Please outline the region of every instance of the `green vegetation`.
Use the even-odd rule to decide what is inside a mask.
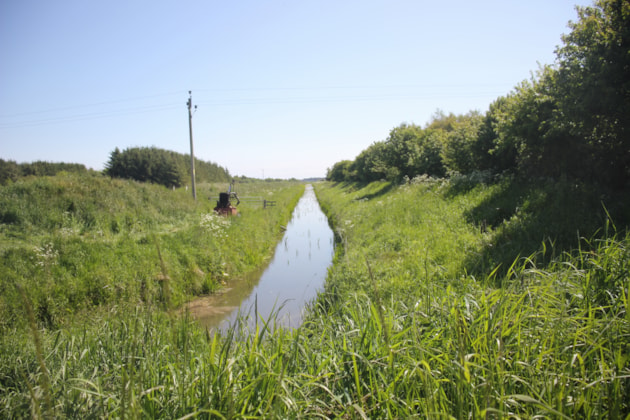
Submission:
[[[474,112],[457,116],[439,111],[425,127],[403,124],[391,130],[386,140],[373,143],[352,161],[347,160],[336,163],[328,172],[328,179],[337,182],[346,181],[369,182],[382,179],[398,181],[420,175],[440,177],[450,173],[470,174],[484,171],[499,174],[508,171],[523,178],[546,177],[558,180],[567,179],[621,188],[630,187],[630,117],[630,85],[628,81],[630,32],[630,4],[625,0],[599,0],[591,7],[578,7],[579,20],[570,24],[572,31],[563,37],[563,45],[556,50],[557,61],[554,65],[541,68],[532,80],[523,81],[509,94],[496,100],[484,115]]]
[[[563,201],[573,190],[570,185],[549,184],[528,188],[504,181],[491,185],[480,184],[459,176],[458,182],[423,178],[402,186],[376,182],[363,187],[354,184],[320,187],[317,193],[330,215],[341,244],[335,265],[327,280],[326,293],[318,301],[319,318],[333,317],[332,323],[322,321],[317,337],[340,337],[350,369],[344,385],[355,392],[343,405],[357,404],[369,417],[431,417],[446,413],[456,418],[508,417],[595,418],[625,418],[630,412],[630,368],[629,357],[630,320],[627,310],[630,281],[630,236],[626,233],[615,234],[610,221],[601,224],[605,229],[597,234],[572,240],[553,237],[568,237],[573,224],[582,225],[585,234],[608,215],[603,207],[593,207],[590,201]],[[499,199],[507,206],[523,206],[513,214],[488,224],[473,219],[488,214],[488,203]],[[564,219],[559,227],[547,222]],[[331,393],[342,393],[343,386]]]
[[[19,164],[12,160],[6,161],[0,158],[0,185],[5,185],[11,182],[15,182],[18,178],[30,176],[52,176],[62,172],[69,172],[74,173],[85,174],[89,171],[83,164],[63,163],[58,163],[39,161],[28,163],[23,163]]]
[[[198,202],[183,189],[173,191],[161,186],[113,179],[99,175],[81,176],[66,174],[53,177],[25,178],[0,189],[0,332],[24,324],[23,302],[14,286],[18,284],[28,293],[38,324],[51,328],[61,326],[76,313],[115,303],[131,303],[158,304],[167,308],[176,307],[192,296],[211,292],[227,279],[257,269],[273,250],[282,225],[286,224],[303,187],[296,183],[267,183],[249,184],[240,192],[246,195],[251,192],[273,198],[279,205],[273,209],[263,209],[262,204],[244,203],[240,207],[241,217],[226,219],[216,216],[212,210],[217,201],[207,199],[208,195],[218,196],[219,191],[227,190],[227,184],[200,184]]]
[[[592,7],[579,9],[580,19],[559,49],[557,67],[541,69],[537,79],[523,83],[510,95],[498,99],[484,116],[474,112],[459,116],[439,112],[425,128],[407,124],[393,129],[387,141],[374,143],[353,161],[338,162],[327,174],[334,183],[318,183],[315,190],[337,236],[336,254],[324,290],[310,306],[303,325],[295,330],[276,329],[273,318],[259,321],[255,333],[249,333],[241,322],[226,332],[208,332],[176,308],[194,295],[216,291],[222,282],[260,266],[271,251],[303,187],[296,183],[243,181],[239,194],[272,197],[279,205],[271,209],[242,205],[242,217],[223,219],[212,215],[213,201],[193,201],[185,191],[105,177],[92,173],[11,179],[0,191],[0,417],[6,418],[458,418],[630,418],[630,242],[628,130],[628,1],[600,0]],[[199,186],[215,197],[228,186]]]
[[[564,250],[547,235],[553,232],[534,212],[542,197],[565,187],[551,184],[534,189],[504,182],[485,184],[463,176],[457,181],[421,177],[401,186],[381,181],[369,184],[316,184],[317,194],[334,227],[338,241],[337,254],[324,291],[311,306],[303,326],[294,330],[273,329],[273,319],[260,321],[257,331],[250,335],[241,324],[229,331],[210,334],[192,320],[159,310],[161,304],[103,304],[68,320],[59,328],[44,328],[32,283],[11,293],[20,306],[18,326],[5,325],[0,346],[0,414],[5,417],[89,417],[172,418],[195,416],[206,418],[385,418],[435,417],[470,418],[623,418],[630,413],[630,319],[627,312],[630,271],[630,236],[616,232],[603,206],[593,209],[589,203],[578,204],[566,226],[579,222],[593,226],[603,219],[603,231],[580,240],[577,247]],[[531,253],[526,242],[521,256],[513,259],[503,275],[489,265],[510,255],[486,253],[495,248],[517,249],[509,243],[526,230],[539,245]],[[171,284],[181,281],[174,269],[175,250],[166,244],[179,234],[155,225]],[[502,199],[505,205],[523,205],[522,210],[501,220],[489,218],[487,203]],[[255,235],[229,226],[229,239],[234,246]],[[153,262],[155,279],[162,274],[156,248],[148,242],[146,257]],[[552,215],[567,210],[560,199],[546,203]],[[486,225],[474,219],[488,216]]]
[[[122,152],[117,148],[112,152],[104,173],[112,177],[130,179],[143,182],[149,182],[170,187],[179,187],[190,184],[190,155],[186,155],[153,147],[137,147],[127,149]],[[228,182],[232,179],[227,169],[221,167],[215,163],[207,162],[195,159],[195,174],[196,182]]]

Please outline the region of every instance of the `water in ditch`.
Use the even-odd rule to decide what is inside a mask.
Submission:
[[[273,313],[275,325],[294,328],[302,323],[302,314],[306,304],[312,300],[323,287],[328,268],[332,262],[334,250],[334,236],[327,219],[320,207],[311,185],[307,185],[304,193],[295,208],[282,240],[278,243],[272,260],[262,273],[254,273],[248,277],[231,281],[227,289],[217,294],[197,299],[189,304],[190,311],[205,327],[227,329],[241,314],[241,320],[246,319],[250,329],[258,322],[270,319]]]

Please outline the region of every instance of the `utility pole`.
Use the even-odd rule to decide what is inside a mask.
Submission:
[[[192,190],[192,194],[195,201],[196,199],[196,191],[195,174],[194,157],[193,144],[192,121],[192,93],[193,92],[189,91],[189,98],[187,103],[189,123],[190,150],[191,160],[191,174]],[[197,109],[197,105],[194,106],[195,110]]]

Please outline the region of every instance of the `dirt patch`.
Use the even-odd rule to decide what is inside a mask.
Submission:
[[[225,288],[221,293],[214,295],[199,297],[186,304],[181,312],[188,311],[190,315],[197,319],[201,319],[219,315],[227,314],[238,308],[235,306],[225,305],[220,296],[230,290]]]

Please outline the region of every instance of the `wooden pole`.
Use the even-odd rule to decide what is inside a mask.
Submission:
[[[194,155],[193,144],[192,121],[192,94],[189,90],[189,98],[187,103],[189,123],[190,150],[191,160],[191,172],[192,194],[194,199],[196,200],[196,187],[195,176]],[[195,110],[197,107],[195,104]]]

